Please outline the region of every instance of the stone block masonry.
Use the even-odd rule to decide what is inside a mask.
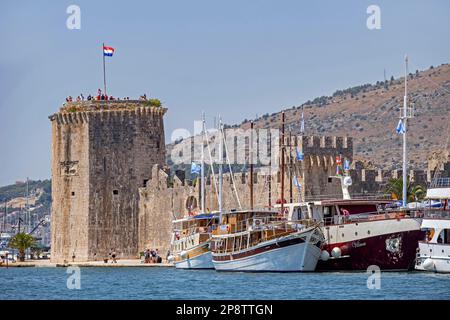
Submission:
[[[52,124],[52,251],[51,260],[55,262],[72,261],[73,255],[77,261],[100,260],[108,256],[111,249],[115,250],[119,258],[136,258],[138,253],[138,219],[139,199],[138,188],[144,186],[152,176],[151,169],[155,164],[164,165],[165,146],[163,116],[168,109],[150,106],[144,101],[86,101],[67,104],[57,113],[49,117]]]

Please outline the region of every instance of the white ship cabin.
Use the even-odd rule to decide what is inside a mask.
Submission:
[[[337,199],[333,200],[328,200],[293,203],[288,203],[284,204],[284,212],[288,219],[292,221],[296,221],[308,219],[312,219],[316,221],[323,221],[325,225],[336,224],[340,224],[354,222],[390,218],[391,213],[393,216],[398,215],[398,208],[392,205],[392,201],[388,200],[347,199]],[[274,207],[279,209],[282,205],[278,204]]]
[[[206,214],[201,214],[180,219],[173,221],[173,229],[172,250],[177,252],[191,248],[207,241],[209,241],[211,234],[216,227],[219,217],[217,213],[210,213]]]
[[[424,241],[419,242],[419,249],[416,266],[416,269],[429,271],[442,272],[450,272],[450,206],[449,202],[450,196],[450,178],[440,178],[433,181],[427,192],[427,200],[430,206],[424,209],[424,217],[422,223],[421,228],[427,232]]]
[[[236,233],[257,228],[258,226],[283,219],[283,216],[279,215],[279,213],[275,211],[259,210],[261,211],[253,210],[246,210],[244,211],[233,211],[227,212],[222,214],[222,220],[220,224],[214,234],[225,234]]]

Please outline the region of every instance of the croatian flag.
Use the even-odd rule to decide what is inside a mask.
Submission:
[[[104,57],[105,56],[113,56],[115,50],[114,49],[114,48],[106,46],[103,46]]]

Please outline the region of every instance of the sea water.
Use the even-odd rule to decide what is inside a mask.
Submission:
[[[292,273],[239,273],[217,272],[213,270],[179,270],[172,268],[126,267],[90,267],[79,269],[79,278],[74,281],[73,276],[78,276],[74,271],[63,268],[0,268],[0,299],[171,299],[235,299],[239,300],[254,299],[383,299],[450,299],[450,274],[441,274],[414,272],[381,272],[377,281],[372,281],[371,274],[363,272]]]

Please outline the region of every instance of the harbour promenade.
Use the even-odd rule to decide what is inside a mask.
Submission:
[[[103,261],[74,262],[60,263],[52,263],[47,259],[43,260],[29,260],[22,262],[8,263],[8,267],[66,267],[70,266],[87,267],[145,267],[164,268],[168,268],[175,267],[170,263],[145,263],[141,260],[137,259],[129,259],[117,260],[117,263],[113,263],[109,260],[107,264]],[[7,267],[5,263],[0,266],[3,267]]]

